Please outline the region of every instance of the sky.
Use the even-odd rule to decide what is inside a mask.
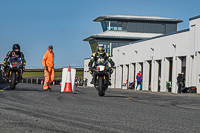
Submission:
[[[37,66],[42,67],[42,58],[49,45],[54,45],[55,61],[55,67],[62,66],[83,66],[84,62],[84,58],[88,58],[92,55],[89,42],[82,40],[94,34],[102,33],[101,23],[92,21],[97,17],[107,15],[125,15],[148,16],[153,16],[173,18],[184,20],[184,22],[178,24],[178,30],[181,30],[189,28],[189,18],[200,15],[200,0],[0,0],[0,63],[7,53],[12,49],[12,45],[16,43],[20,44],[21,50],[24,54],[27,61],[26,65],[32,67]]]

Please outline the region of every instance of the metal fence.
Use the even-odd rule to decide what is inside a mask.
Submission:
[[[24,79],[20,80],[20,83],[24,83],[37,84],[44,84],[44,78],[22,78]],[[57,80],[55,80],[51,83],[52,85],[54,81],[55,85],[60,85],[61,79]]]

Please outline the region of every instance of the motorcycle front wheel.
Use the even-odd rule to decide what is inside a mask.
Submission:
[[[99,94],[98,92],[99,96],[104,96],[105,94],[103,86],[104,86],[104,81],[103,76],[99,76]]]
[[[10,89],[13,90],[15,89],[15,87],[16,83],[15,85],[16,79],[16,72],[12,72],[11,78]]]

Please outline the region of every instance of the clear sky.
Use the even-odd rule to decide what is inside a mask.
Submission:
[[[50,44],[54,46],[55,60],[55,66],[66,66],[70,65],[83,66],[83,59],[91,56],[91,50],[88,42],[82,40],[94,34],[101,33],[102,31],[101,26],[99,22],[93,22],[93,20],[99,16],[108,15],[128,15],[151,16],[167,17],[180,19],[184,21],[178,25],[178,30],[189,28],[189,18],[200,15],[200,0],[0,0],[0,61],[2,61],[6,54],[12,47],[13,43],[19,43],[27,61],[27,66],[42,66],[41,60],[44,53]]]

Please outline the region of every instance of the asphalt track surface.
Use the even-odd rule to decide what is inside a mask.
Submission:
[[[60,93],[60,86],[52,86],[52,91],[48,92],[42,91],[42,85],[26,84],[18,84],[15,90],[13,91],[9,89],[8,84],[0,84],[0,132],[17,133],[31,132],[38,133],[49,133],[53,132],[64,133],[85,133],[143,133],[200,133],[200,95],[196,94],[182,94],[160,93],[145,92],[129,90],[111,89],[107,90],[105,97],[99,97],[96,90],[94,88],[84,87],[78,87],[75,94],[71,93]]]

